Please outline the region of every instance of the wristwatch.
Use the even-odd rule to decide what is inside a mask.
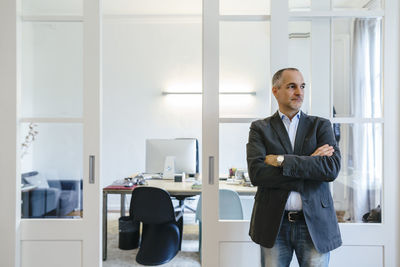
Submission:
[[[277,164],[279,167],[282,166],[284,159],[284,155],[278,155],[277,158]]]

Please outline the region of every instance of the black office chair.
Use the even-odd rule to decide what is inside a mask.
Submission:
[[[181,248],[183,225],[183,213],[181,209],[174,210],[174,208],[169,193],[163,189],[151,187],[138,187],[133,190],[130,206],[130,217],[135,221],[142,223],[142,233],[140,247],[135,260],[140,264],[145,265],[158,265],[166,263],[173,259]]]

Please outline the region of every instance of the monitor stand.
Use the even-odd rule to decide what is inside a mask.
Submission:
[[[166,156],[164,164],[163,179],[174,179],[175,167],[175,156]]]

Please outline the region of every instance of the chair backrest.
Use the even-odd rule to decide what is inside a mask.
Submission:
[[[240,198],[237,192],[229,189],[219,189],[219,219],[226,220],[243,220],[243,212],[241,203]],[[196,220],[201,221],[201,196],[200,196],[197,207],[196,212]]]
[[[136,187],[132,192],[132,196],[130,206],[130,215],[132,219],[136,221],[140,221],[147,224],[158,224],[170,222],[175,221],[175,217],[174,208],[170,196],[168,192],[162,189],[153,187]]]

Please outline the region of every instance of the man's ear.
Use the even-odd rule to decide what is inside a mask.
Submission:
[[[280,89],[278,87],[274,86],[272,88],[272,92],[276,98],[277,91]]]

